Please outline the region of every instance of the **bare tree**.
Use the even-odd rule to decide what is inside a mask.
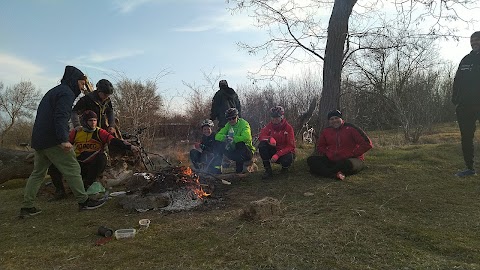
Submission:
[[[30,81],[23,81],[16,84],[12,87],[4,87],[3,83],[0,83],[0,112],[4,114],[4,118],[0,113],[0,118],[1,119],[0,126],[1,131],[0,136],[0,145],[3,146],[5,136],[14,126],[18,120],[31,118],[37,107],[38,102],[40,98],[40,93]]]
[[[163,99],[157,92],[157,87],[154,81],[147,81],[144,83],[125,78],[116,83],[115,91],[113,98],[116,114],[120,121],[122,129],[127,130],[137,129],[141,127],[154,127],[160,116],[160,111],[163,105]],[[154,130],[151,129],[147,130],[147,134],[153,137]]]
[[[266,59],[264,66],[269,67],[272,77],[276,74],[280,65],[288,61],[302,62],[306,60],[297,58],[296,51],[302,51],[318,62],[323,62],[323,87],[319,104],[320,108],[320,115],[325,115],[330,110],[339,107],[341,88],[341,72],[345,63],[353,53],[370,46],[354,40],[376,33],[379,27],[373,20],[366,28],[359,31],[349,31],[349,21],[352,15],[358,18],[368,19],[368,12],[375,11],[380,12],[385,5],[390,4],[395,8],[393,16],[390,21],[392,26],[399,20],[410,25],[422,25],[424,32],[420,36],[427,37],[454,36],[453,31],[448,22],[456,20],[462,20],[457,13],[457,9],[477,7],[477,2],[473,0],[413,0],[409,1],[395,0],[375,0],[357,5],[357,0],[337,0],[331,1],[309,0],[228,0],[236,4],[233,10],[247,10],[252,11],[259,27],[266,29],[271,38],[261,45],[255,45],[239,44],[251,54],[264,52]],[[323,23],[321,16],[315,15],[331,8],[331,12],[328,24]],[[359,11],[354,12],[354,7],[358,7]],[[319,120],[322,124],[326,122]]]

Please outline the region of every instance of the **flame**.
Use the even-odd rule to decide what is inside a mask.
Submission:
[[[184,175],[178,179],[187,184],[187,185],[193,192],[197,197],[199,199],[201,199],[205,197],[210,196],[210,194],[205,192],[203,189],[199,180],[201,178],[197,175],[196,175],[190,167],[180,167],[181,171],[182,172],[180,173]]]

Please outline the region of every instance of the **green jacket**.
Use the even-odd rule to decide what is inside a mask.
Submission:
[[[229,131],[231,127],[233,128],[234,132],[234,138],[233,142],[236,143],[240,142],[244,142],[247,147],[254,153],[255,152],[255,148],[252,144],[252,139],[250,126],[248,122],[242,118],[239,118],[236,124],[233,127],[228,121],[226,124],[223,128],[219,130],[217,134],[215,135],[215,139],[218,141],[224,142],[225,141]]]

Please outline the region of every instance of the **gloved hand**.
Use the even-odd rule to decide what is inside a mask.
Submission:
[[[274,155],[273,155],[270,161],[271,163],[275,163],[278,159],[280,157],[276,154]]]
[[[272,146],[276,146],[276,140],[272,137],[270,137],[268,141],[268,143]],[[278,160],[278,157],[277,158]]]

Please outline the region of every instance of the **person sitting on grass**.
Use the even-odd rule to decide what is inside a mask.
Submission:
[[[243,173],[244,163],[252,160],[255,148],[252,144],[252,139],[250,126],[248,122],[242,118],[239,118],[237,108],[230,108],[225,113],[225,117],[228,121],[224,127],[218,131],[215,137],[216,140],[225,143],[217,147],[217,153],[220,158],[224,155],[230,159],[236,162],[236,173]],[[216,165],[216,169],[220,169],[220,165]]]
[[[219,174],[222,172],[219,168],[221,161],[219,162],[218,158],[215,158],[215,149],[219,142],[214,139],[216,134],[213,130],[214,125],[213,121],[209,119],[205,119],[201,124],[202,136],[201,142],[195,144],[195,149],[190,150],[190,159],[195,169],[198,170],[202,169],[207,172],[215,174]],[[201,168],[201,164],[207,165],[207,167]]]
[[[111,134],[105,130],[98,127],[97,124],[97,117],[96,113],[90,110],[86,110],[81,117],[81,127],[71,130],[69,136],[69,141],[74,145],[76,156],[81,168],[81,173],[85,189],[86,189],[96,181],[99,175],[103,173],[105,169],[107,160],[104,151],[104,146],[107,144],[115,145],[119,148],[133,151],[134,153],[138,153],[138,147],[132,145],[126,142],[116,138]],[[60,199],[65,197],[65,191],[63,185],[61,173],[57,170],[53,169],[49,172],[56,190],[54,199],[56,198]]]
[[[295,141],[294,130],[284,117],[284,109],[280,106],[276,106],[270,109],[271,122],[261,129],[259,137],[260,142],[258,146],[259,152],[266,172],[262,175],[262,179],[267,179],[273,177],[271,163],[277,163],[282,165],[281,173],[285,173],[293,162],[295,153]]]
[[[329,126],[322,130],[317,145],[319,156],[311,156],[306,159],[311,173],[327,177],[335,177],[340,180],[344,180],[346,175],[356,174],[364,168],[364,153],[373,147],[371,140],[364,131],[352,124],[344,122],[342,118],[342,114],[339,110],[335,110],[328,113]]]

